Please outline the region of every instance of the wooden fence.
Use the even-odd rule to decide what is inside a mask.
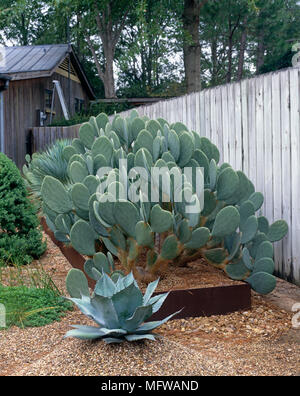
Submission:
[[[32,153],[44,150],[48,146],[54,143],[58,139],[72,139],[78,136],[80,125],[65,127],[35,127],[31,129],[31,149]]]
[[[137,108],[140,115],[146,115],[152,118],[162,117],[171,122],[182,121],[188,128],[196,131],[212,140],[218,147],[221,153],[221,161],[230,163],[236,170],[243,170],[255,185],[257,191],[261,191],[266,198],[261,212],[272,222],[279,219],[285,219],[289,226],[289,232],[283,241],[276,243],[275,248],[276,272],[282,277],[300,285],[300,136],[300,69],[296,68],[265,75],[237,83],[226,85],[170,100]],[[125,112],[121,114],[125,116],[130,112]]]

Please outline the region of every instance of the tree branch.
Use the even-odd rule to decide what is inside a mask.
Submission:
[[[105,16],[103,12],[102,15],[102,21],[100,17],[101,14],[96,1],[95,0],[94,5],[96,13],[95,16],[96,22],[98,29],[99,33],[102,43],[104,43],[105,39]]]
[[[85,35],[85,37],[87,41],[89,48],[92,53],[96,66],[99,76],[100,77],[103,82],[105,78],[105,73],[102,71],[100,63],[98,59],[97,54],[90,38],[88,35]]]
[[[118,42],[124,28],[129,11],[129,8],[125,13],[122,21],[118,28],[113,32],[112,41],[114,48],[116,47],[117,43]]]

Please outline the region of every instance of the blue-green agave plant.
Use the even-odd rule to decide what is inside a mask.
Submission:
[[[27,164],[23,166],[23,175],[25,183],[34,196],[39,198],[41,195],[41,188],[43,181],[46,176],[51,176],[61,182],[65,186],[69,188],[71,184],[71,180],[68,174],[68,162],[64,157],[63,153],[65,148],[71,144],[71,140],[67,139],[61,139],[63,140],[58,140],[54,143],[46,148],[45,151],[38,153],[34,153],[32,156],[26,155],[25,159]]]
[[[71,297],[69,300],[76,304],[79,309],[87,316],[96,322],[97,327],[77,325],[72,326],[74,329],[68,332],[64,337],[73,337],[85,340],[103,339],[106,343],[120,343],[124,341],[136,341],[144,339],[155,340],[155,335],[151,333],[154,329],[163,324],[179,312],[177,312],[160,321],[143,323],[161,308],[169,293],[153,296],[153,294],[158,284],[159,279],[149,284],[144,296],[140,290],[131,272],[127,277],[119,276],[115,283],[105,272],[97,282],[92,297],[90,294],[87,279],[82,271],[73,268],[69,273],[66,280],[67,289]]]

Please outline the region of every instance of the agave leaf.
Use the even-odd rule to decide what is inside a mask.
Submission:
[[[124,341],[123,339],[108,337],[107,338],[103,338],[103,342],[104,340],[106,344],[119,343],[123,343]]]
[[[119,335],[123,335],[127,333],[126,330],[122,329],[123,328],[113,329],[101,328],[101,331],[106,335],[114,335],[118,336]]]
[[[108,335],[118,336],[122,336],[127,333],[126,332],[125,330],[121,329],[110,329],[95,327],[87,326],[75,325],[70,326],[76,330],[72,330],[68,332],[65,336],[65,338],[68,337],[74,337],[82,339],[94,339],[101,338]]]
[[[169,294],[170,293],[167,293],[163,294],[157,295],[153,297],[149,300],[149,305],[153,306],[152,307],[153,314],[159,311],[159,310],[164,303]]]
[[[158,279],[154,281],[149,284],[143,298],[143,305],[147,305],[154,292],[158,285],[160,279],[158,277]]]
[[[97,323],[104,323],[104,327],[111,329],[119,328],[120,326],[118,316],[111,298],[95,295],[91,301],[91,305],[94,309],[93,318]]]
[[[138,289],[138,285],[133,276],[132,272],[126,276],[120,277],[118,280],[116,284],[116,293],[130,286],[133,283]]]
[[[128,319],[127,319],[122,327],[126,329],[128,332],[132,332],[136,330],[141,324],[151,316],[153,312],[152,308],[149,304],[148,306],[141,306],[137,308],[132,316]]]
[[[96,295],[104,297],[112,297],[115,293],[115,284],[108,275],[104,272],[100,279],[98,281],[95,287],[94,292]]]
[[[147,322],[140,326],[136,332],[136,334],[142,334],[150,332],[158,327],[162,325],[172,318],[178,314],[182,311],[182,309],[170,315],[164,319],[160,321]]]
[[[137,286],[133,283],[127,287],[120,291],[116,294],[112,296],[112,301],[120,322],[121,324],[125,323],[127,319],[132,317],[137,308],[143,304],[143,296],[141,292]]]
[[[78,326],[77,328],[69,331],[65,334],[64,338],[72,337],[77,338],[83,340],[92,340],[100,338],[104,336],[105,335],[101,330],[100,328],[84,326]]]
[[[101,326],[105,326],[105,320],[98,315],[97,314],[96,310],[91,304],[91,300],[86,298],[79,299],[75,298],[67,298],[67,300],[72,301],[79,309],[82,313],[93,320],[98,324]]]
[[[133,282],[137,288],[138,287],[137,283],[134,278],[132,271],[131,273],[124,277],[123,279],[124,287],[127,287],[130,286]]]
[[[150,340],[155,341],[155,336],[151,334],[129,334],[131,335],[126,335],[125,338],[128,341],[137,341],[141,340],[146,339]]]

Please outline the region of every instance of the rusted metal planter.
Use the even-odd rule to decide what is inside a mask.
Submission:
[[[182,310],[175,318],[182,319],[192,317],[199,317],[228,314],[233,312],[251,309],[251,287],[246,283],[238,283],[235,285],[210,287],[206,288],[174,290],[170,292],[160,311],[153,315],[150,320],[160,320],[177,311]],[[79,269],[83,271],[85,258],[74,249],[66,246],[62,243],[56,240],[53,233],[48,227],[44,218],[42,218],[41,222],[45,232],[49,235],[52,241],[57,245],[72,267]],[[95,285],[95,281],[88,279],[89,285],[93,289]]]

